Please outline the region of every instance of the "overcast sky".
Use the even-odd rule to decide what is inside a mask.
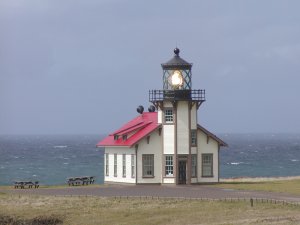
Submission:
[[[137,115],[136,109],[139,104],[148,109],[148,91],[154,89],[162,89],[162,73],[161,64],[173,57],[173,49],[177,46],[181,49],[180,56],[189,62],[193,63],[192,74],[193,89],[205,89],[207,101],[199,108],[198,117],[200,124],[215,133],[249,133],[258,132],[279,133],[300,133],[300,1],[281,0],[213,1],[191,1],[87,0],[0,0],[0,134],[105,134],[113,131]]]

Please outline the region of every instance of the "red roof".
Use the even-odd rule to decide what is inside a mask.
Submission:
[[[144,113],[130,121],[119,129],[108,136],[101,141],[96,145],[97,147],[104,146],[132,146],[156,129],[161,126],[161,125],[157,123],[157,112],[144,112]],[[116,141],[115,137],[118,137]],[[124,137],[125,139],[122,138]]]

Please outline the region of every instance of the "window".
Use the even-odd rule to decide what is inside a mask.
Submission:
[[[123,177],[126,177],[126,154],[123,154],[122,161],[122,171]]]
[[[193,154],[195,155],[191,155],[191,164],[192,168],[191,173],[191,177],[197,177],[197,155]]]
[[[124,134],[122,137],[123,141],[127,140],[127,134]]]
[[[169,177],[173,177],[173,156],[166,156],[165,159],[165,176]]]
[[[119,136],[118,135],[114,135],[114,140],[118,140]]]
[[[171,109],[166,109],[165,112],[165,122],[168,123],[172,123],[173,121],[173,110]]]
[[[145,154],[143,155],[142,156],[143,173],[143,177],[154,177],[154,155],[152,154]]]
[[[114,176],[117,177],[117,154],[114,154]]]
[[[107,152],[105,155],[105,162],[106,160],[105,167],[105,172],[106,176],[109,176],[109,155]]]
[[[202,176],[205,177],[213,177],[213,154],[202,154]]]
[[[135,166],[134,155],[131,155],[131,177],[134,178],[135,176]]]
[[[197,130],[191,130],[191,146],[197,146]]]

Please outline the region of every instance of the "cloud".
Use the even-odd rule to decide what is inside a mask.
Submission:
[[[133,116],[133,107],[147,100],[148,89],[162,88],[162,73],[160,64],[170,59],[173,55],[173,49],[177,43],[181,51],[181,56],[188,61],[193,63],[193,88],[205,88],[208,92],[207,114],[199,120],[206,119],[211,122],[213,130],[231,130],[219,121],[223,109],[229,116],[238,111],[237,107],[248,109],[252,99],[264,99],[265,93],[272,93],[283,86],[281,97],[286,100],[285,107],[290,109],[294,102],[289,95],[297,93],[297,88],[292,86],[293,92],[289,92],[291,85],[299,83],[299,48],[300,32],[298,28],[300,22],[299,1],[257,1],[201,1],[193,0],[188,2],[178,1],[150,1],[92,0],[88,1],[64,0],[1,0],[0,5],[0,84],[1,88],[0,105],[6,105],[1,111],[1,121],[11,126],[0,126],[0,133],[17,130],[28,132],[39,131],[45,133],[56,129],[63,133],[74,132],[74,121],[86,130],[76,130],[76,132],[98,132],[100,126],[106,130]],[[281,115],[288,115],[283,108],[278,110],[275,101],[268,105],[257,101],[254,107],[270,112],[275,112]],[[232,119],[227,123],[234,124],[236,120],[252,117],[253,107]],[[41,126],[33,118],[48,118],[48,123]],[[237,123],[232,129],[241,130],[248,128]],[[299,118],[284,116],[291,121]],[[252,124],[250,119],[240,124]],[[300,114],[300,108],[296,107],[295,114]],[[53,113],[58,105],[62,110]],[[121,103],[124,111],[119,113]],[[62,123],[53,124],[56,119]],[[268,130],[257,126],[258,130]],[[113,121],[106,119],[114,117]]]

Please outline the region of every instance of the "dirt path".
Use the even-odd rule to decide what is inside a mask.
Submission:
[[[242,191],[230,189],[219,188],[210,186],[200,185],[171,186],[150,185],[105,185],[101,186],[76,187],[56,188],[22,189],[0,189],[1,192],[20,194],[54,195],[88,195],[108,197],[117,196],[150,196],[156,197],[201,198],[217,199],[232,198],[259,198],[279,200],[291,202],[300,202],[300,196],[283,193],[256,191]]]

